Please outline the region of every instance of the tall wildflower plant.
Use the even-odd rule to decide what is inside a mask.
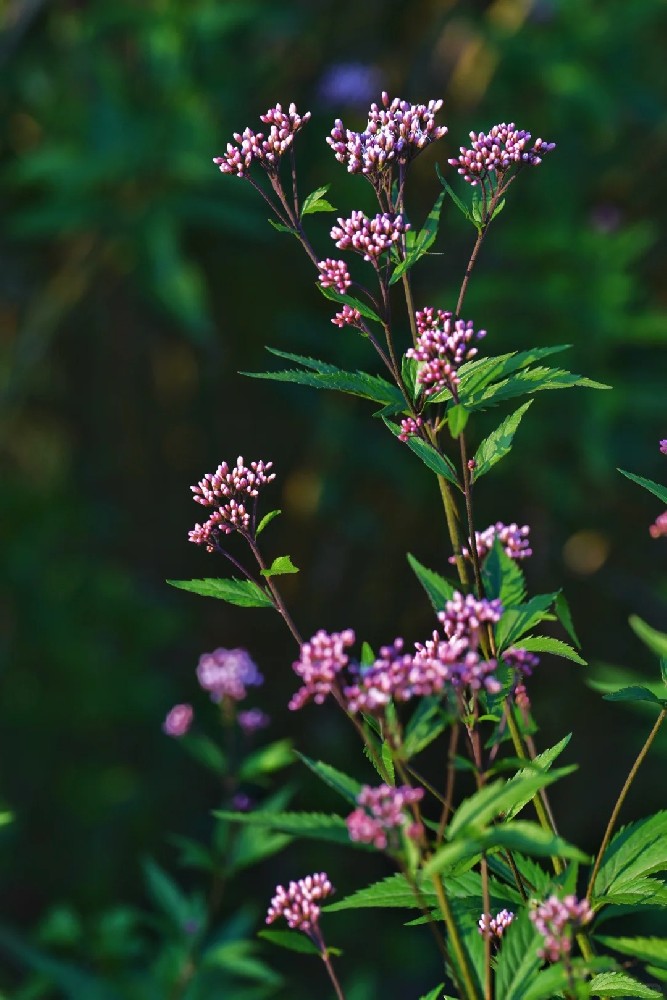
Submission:
[[[337,120],[326,140],[340,166],[373,188],[378,207],[374,216],[355,209],[336,214],[329,245],[315,250],[306,227],[311,213],[336,213],[324,185],[302,199],[297,184],[296,144],[311,115],[277,105],[261,116],[262,130],[238,132],[215,162],[229,183],[250,183],[271,208],[275,228],[296,238],[312,264],[318,290],[334,304],[333,325],[367,342],[369,371],[344,371],[334,363],[270,349],[291,367],[252,376],[353,394],[370,402],[399,447],[407,447],[435,476],[451,547],[435,570],[407,557],[434,610],[432,631],[414,643],[393,635],[375,652],[363,640],[363,624],[348,619],[341,631],[303,636],[279,589],[280,575],[298,572],[289,556],[268,556],[263,532],[280,512],[271,508],[272,462],[226,459],[191,489],[202,515],[188,536],[203,555],[232,565],[231,577],[169,582],[187,591],[279,613],[294,640],[295,690],[288,707],[295,712],[341,712],[377,775],[370,785],[300,752],[301,762],[325,783],[339,808],[327,815],[287,811],[279,795],[252,809],[234,784],[231,807],[216,813],[221,828],[253,831],[256,858],[269,856],[295,837],[314,838],[346,848],[384,853],[395,873],[342,899],[334,897],[336,859],[328,872],[298,873],[288,886],[267,887],[267,926],[260,935],[278,945],[322,957],[333,997],[345,998],[346,969],[328,942],[334,911],[398,906],[429,928],[441,979],[427,999],[530,1000],[558,997],[661,997],[667,976],[667,938],[603,934],[602,923],[622,913],[657,910],[667,905],[667,811],[620,828],[617,821],[630,785],[667,712],[667,690],[633,685],[606,695],[613,701],[646,701],[657,717],[618,797],[597,855],[591,858],[559,834],[546,789],[574,769],[556,765],[570,738],[537,752],[529,689],[543,653],[583,662],[567,601],[560,592],[528,596],[522,564],[531,554],[530,527],[516,523],[479,526],[474,515],[480,483],[510,451],[520,422],[541,390],[607,387],[547,362],[563,345],[494,354],[500,331],[467,316],[466,295],[490,231],[519,177],[553,152],[555,145],[507,122],[477,133],[436,171],[440,190],[425,221],[408,218],[404,199],[413,161],[448,132],[437,120],[442,101],[415,104],[383,94],[359,132]],[[456,297],[445,310],[413,299],[412,270],[437,242],[442,205],[447,197],[471,224],[471,254]],[[254,733],[269,721],[259,709],[237,709],[262,676],[246,651],[220,649],[202,655],[197,672],[201,686],[220,707],[223,721]],[[661,681],[667,684],[667,637],[636,617],[631,626],[660,659]],[[284,740],[262,748],[239,774],[277,767],[290,755]],[[192,740],[193,707],[177,704],[163,723],[168,736]],[[436,741],[442,743],[443,772],[426,780],[417,757]],[[480,440],[476,416],[491,408],[501,411],[496,428]],[[626,474],[667,503],[667,488],[630,473]],[[476,791],[462,796],[458,776],[463,767],[473,774]],[[656,539],[667,534],[667,512],[649,529]],[[543,634],[543,624],[559,621],[564,638]],[[210,744],[190,744],[211,763]]]

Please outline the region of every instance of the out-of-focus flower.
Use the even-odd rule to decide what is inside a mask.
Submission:
[[[320,629],[310,640],[302,645],[299,660],[293,663],[294,672],[305,682],[289,703],[289,708],[296,711],[311,700],[320,705],[330,693],[338,675],[348,664],[349,658],[345,650],[355,643],[355,634],[353,630],[347,629],[340,633],[328,633]]]
[[[509,666],[519,671],[525,676],[530,676],[534,668],[538,666],[540,661],[538,656],[522,647],[516,647],[512,646],[502,653],[502,660]]]
[[[256,133],[247,127],[242,133],[233,133],[235,144],[229,142],[223,155],[212,160],[219,168],[222,173],[234,174],[240,177],[246,176],[253,163],[257,163],[270,174],[276,174],[282,157],[292,144],[296,133],[307,123],[311,116],[310,111],[301,116],[297,112],[295,104],[291,103],[286,113],[280,103],[260,116],[262,122],[270,126],[268,136],[261,132]]]
[[[667,511],[658,516],[655,522],[649,527],[649,531],[652,538],[658,539],[656,538],[667,536]]]
[[[593,918],[593,912],[587,899],[579,901],[575,895],[567,895],[562,901],[555,895],[551,895],[547,900],[533,908],[528,915],[538,931],[544,938],[544,946],[538,952],[539,956],[549,962],[555,962],[570,955],[572,942],[572,932],[581,928]]]
[[[664,439],[660,441],[660,449],[661,453],[667,455],[667,439]]]
[[[532,555],[529,537],[530,529],[529,525],[520,526],[514,522],[507,525],[499,521],[480,532],[475,532],[475,536],[478,559],[483,560],[492,548],[496,537],[500,539],[506,554],[511,558],[516,560],[527,558]],[[462,547],[462,555],[466,558],[471,558],[471,543],[468,539],[468,547]],[[455,563],[454,557],[450,557],[449,562]]]
[[[270,722],[270,716],[258,708],[251,709],[239,712],[237,716],[237,721],[243,732],[249,735],[254,733],[268,726]]]
[[[351,61],[335,63],[326,68],[323,73],[318,85],[318,93],[321,104],[333,107],[345,104],[351,107],[366,107],[372,96],[379,91],[381,83],[381,73],[377,67],[360,62]]]
[[[165,719],[162,727],[165,734],[172,737],[181,737],[187,733],[192,723],[193,717],[193,707],[189,704],[177,704],[170,710]]]
[[[446,388],[455,389],[460,380],[457,373],[464,361],[472,359],[478,352],[477,348],[471,345],[472,339],[482,339],[486,334],[485,330],[474,332],[472,321],[454,320],[451,312],[426,307],[416,313],[416,320],[418,339],[415,347],[407,350],[406,357],[422,362],[417,378],[426,395],[433,395]]]
[[[289,927],[304,932],[321,944],[321,939],[318,923],[320,912],[319,902],[333,893],[334,889],[326,873],[320,872],[306,877],[295,882],[290,882],[287,889],[280,885],[276,887],[275,893],[267,913],[266,923],[271,924],[280,917],[284,917]]]
[[[225,696],[237,702],[247,697],[246,687],[262,685],[264,679],[248,652],[240,648],[229,650],[221,647],[210,653],[204,653],[200,657],[196,673],[201,687],[209,692],[214,702],[220,702]]]
[[[515,916],[513,912],[503,909],[494,917],[487,913],[482,914],[478,922],[479,933],[483,935],[488,935],[498,941],[502,938],[503,934],[512,922]]]
[[[371,844],[383,851],[388,845],[388,835],[406,826],[407,835],[414,839],[418,839],[422,831],[419,825],[411,822],[411,818],[405,809],[423,799],[424,789],[405,786],[394,787],[384,784],[376,788],[363,786],[357,798],[358,807],[347,817],[346,822],[351,840]]]
[[[518,130],[514,123],[501,123],[492,127],[488,134],[481,132],[470,132],[471,148],[460,147],[460,157],[448,159],[450,164],[458,167],[458,173],[462,175],[467,182],[474,186],[486,180],[491,175],[504,174],[511,166],[538,165],[541,161],[543,155],[555,148],[555,143],[546,142],[539,137],[530,147],[531,133],[524,130]]]

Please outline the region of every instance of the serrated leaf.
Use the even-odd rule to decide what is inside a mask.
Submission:
[[[192,580],[167,580],[168,585],[203,596],[211,597],[225,601],[236,606],[247,607],[273,607],[273,602],[267,593],[254,582],[246,580],[205,578]]]
[[[617,832],[605,852],[593,889],[594,895],[601,898],[622,890],[632,883],[638,877],[650,875],[667,867],[667,811],[662,811],[645,819],[628,825]]]
[[[629,620],[630,625],[634,632],[644,643],[651,650],[661,657],[667,657],[667,634],[658,631],[654,629],[636,615],[632,615]]]
[[[618,471],[627,478],[639,485],[660,499],[662,502],[667,504],[667,487],[666,487],[651,480],[634,474],[619,468]]]
[[[328,904],[321,908],[326,912],[332,912],[352,909],[375,908],[397,908],[420,909],[419,903],[412,888],[403,874],[396,873],[366,887],[355,891],[344,898]],[[419,884],[422,897],[429,906],[434,906],[438,903],[433,885],[429,882],[424,882],[420,879]]]
[[[319,761],[315,761],[295,750],[295,755],[315,774],[326,784],[335,790],[348,802],[355,805],[362,786],[360,782],[326,763]]]
[[[215,810],[213,815],[221,819],[249,825],[263,826],[278,832],[289,834],[298,838],[312,838],[346,845],[354,848],[368,850],[369,846],[350,839],[345,821],[342,816],[317,813],[296,812],[292,813],[274,813],[259,811],[244,813],[222,810]]]
[[[419,362],[415,359],[404,354],[401,363],[401,376],[410,400],[414,402],[417,395],[418,388],[416,379]]]
[[[466,404],[474,394],[479,394],[486,386],[504,379],[515,372],[527,368],[535,362],[553,354],[559,353],[567,349],[572,345],[553,345],[548,347],[536,348],[520,352],[512,352],[502,355],[474,359],[463,364],[457,372],[460,382],[458,389],[459,399]],[[439,398],[434,396],[434,401]]]
[[[465,400],[466,407],[470,410],[485,408],[505,400],[540,391],[577,387],[584,387],[606,389],[610,387],[566,370],[537,366],[537,367],[524,369],[509,377],[489,385],[482,389],[464,396],[459,390],[459,398]]]
[[[265,528],[271,521],[282,513],[281,509],[276,509],[266,514],[260,521],[255,534],[257,538]]]
[[[555,745],[539,754],[532,761],[532,767],[523,769],[519,771],[514,779],[528,775],[536,768],[543,771],[548,771],[551,767],[557,758],[569,744],[572,734],[570,733]],[[510,807],[506,812],[506,820],[512,820],[530,799],[520,799],[515,806]]]
[[[441,476],[454,485],[461,489],[455,468],[451,461],[443,454],[439,453],[435,447],[422,439],[415,436],[409,436],[407,443],[408,448],[432,471]],[[391,421],[382,416],[383,421],[395,437],[399,436],[401,429]]]
[[[395,284],[428,250],[435,240],[438,232],[440,214],[445,195],[444,190],[438,196],[421,230],[412,239],[407,251],[405,259],[400,262],[394,270],[389,283],[391,285]]]
[[[409,564],[425,591],[436,613],[443,610],[447,601],[451,600],[457,588],[438,573],[423,566],[412,554],[408,553],[407,558]]]
[[[444,988],[444,983],[441,983],[432,990],[427,994],[422,995],[421,1000],[447,1000],[446,996],[441,998],[442,992]]]
[[[659,992],[641,983],[632,977],[622,972],[609,971],[600,973],[592,978],[589,984],[592,996],[596,996],[628,998],[642,998],[642,1000],[662,1000],[663,992]]]
[[[572,771],[573,766],[549,772],[528,772],[518,775],[507,781],[499,780],[483,787],[463,802],[455,812],[447,828],[446,835],[451,840],[458,836],[471,835],[487,826],[502,813],[506,813],[518,804],[525,805],[538,791]]]
[[[453,438],[457,438],[465,428],[467,424],[469,416],[469,411],[459,403],[450,408],[447,413],[447,419],[450,432]]]
[[[424,871],[428,876],[469,859],[476,858],[483,852],[498,848],[522,852],[530,856],[570,858],[581,861],[588,861],[587,856],[573,845],[535,823],[515,819],[512,823],[491,827],[472,836],[458,839],[441,847],[424,866]]]
[[[435,740],[447,726],[448,720],[440,704],[440,699],[436,697],[420,699],[417,708],[411,717],[406,727],[402,744],[402,753],[407,760],[418,754]]]
[[[659,699],[655,694],[645,687],[636,685],[631,685],[603,695],[603,699],[612,702],[643,702],[653,704],[663,708],[667,706],[667,701],[663,699]]]
[[[667,938],[649,937],[622,937],[600,936],[596,935],[596,939],[611,949],[625,955],[628,955],[646,962],[654,963],[667,969]]]
[[[592,971],[611,968],[615,963],[606,958],[599,958],[581,959],[569,959],[567,966],[560,962],[554,964],[540,971],[515,1000],[551,1000],[564,996],[574,977],[577,987],[577,992],[571,996],[588,998],[593,995],[585,981]],[[602,995],[596,992],[595,997]]]
[[[331,185],[327,184],[310,193],[304,200],[301,212],[301,217],[318,212],[325,212],[336,211],[335,207],[333,206],[323,197],[329,189]]]
[[[569,604],[563,593],[559,592],[555,600],[554,609],[559,620],[574,643],[577,649],[581,649],[581,645],[574,627]]]
[[[284,768],[294,763],[294,753],[291,739],[281,739],[257,749],[245,758],[239,770],[239,776],[241,780],[251,780]]]
[[[521,638],[518,643],[520,647],[532,652],[541,652],[550,653],[571,660],[580,665],[587,666],[587,662],[568,644],[561,640],[556,638],[544,636],[532,636],[528,635]]]
[[[299,569],[292,562],[290,556],[289,555],[276,557],[270,567],[261,571],[261,575],[267,578],[279,575],[292,574],[298,573]]]
[[[521,406],[512,414],[504,419],[496,429],[482,441],[474,457],[475,467],[472,474],[472,481],[475,482],[485,474],[506,455],[510,452],[514,436],[524,414],[534,400],[530,400]]]
[[[346,293],[341,293],[330,287],[325,288],[318,282],[316,286],[323,296],[329,300],[344,305],[346,304],[352,308],[357,310],[364,318],[368,319],[381,324],[380,318],[374,310],[363,301]]]
[[[503,934],[499,955],[495,967],[495,987],[496,995],[504,1000],[519,1000],[523,995],[524,988],[532,982],[541,963],[536,951],[543,940],[529,918],[527,910],[523,910],[515,918]]]
[[[311,939],[304,934],[297,931],[283,930],[260,930],[256,936],[288,950],[304,954],[320,955],[320,950]]]
[[[648,908],[656,908],[663,909],[667,908],[667,888],[660,879],[647,876],[633,878],[618,889],[612,889],[602,897],[593,897],[593,903],[604,903],[597,920],[597,926],[607,919]]]
[[[507,608],[495,628],[496,639],[499,649],[503,650],[514,644],[534,626],[545,620],[553,620],[553,616],[548,613],[548,609],[553,605],[557,592],[537,595],[521,605]]]
[[[405,404],[402,394],[397,386],[391,384],[381,377],[364,372],[347,372],[330,365],[321,365],[317,370],[313,370],[312,358],[299,361],[307,370],[286,370],[271,372],[241,372],[248,377],[303,385],[319,389],[327,389],[347,393],[385,405],[391,404],[403,408]]]
[[[499,598],[504,608],[517,607],[524,601],[526,594],[525,580],[523,572],[517,562],[507,555],[500,539],[496,537],[489,553],[485,558],[482,568],[482,578],[486,597],[490,599]]]

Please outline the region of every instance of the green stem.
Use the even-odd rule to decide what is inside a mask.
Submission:
[[[473,979],[467,956],[464,950],[447,896],[440,876],[436,873],[432,876],[432,880],[440,908],[446,925],[451,946],[456,957],[461,975],[462,975],[465,992],[465,1000],[479,1000],[479,996]]]

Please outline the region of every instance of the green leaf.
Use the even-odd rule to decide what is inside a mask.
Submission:
[[[553,616],[548,614],[548,609],[553,605],[557,592],[537,595],[525,603],[505,610],[500,621],[496,625],[496,638],[499,649],[503,650],[516,643],[518,639],[536,625],[545,620],[553,620]]]
[[[571,996],[585,998],[604,995],[597,992],[593,995],[585,981],[592,971],[600,969],[608,969],[615,964],[607,958],[594,958],[590,959],[570,959],[567,967],[561,962],[556,963],[540,971],[515,1000],[551,1000],[565,996],[573,976],[577,984],[577,992]]]
[[[460,404],[456,404],[449,409],[447,413],[447,418],[450,431],[453,438],[457,438],[464,429],[468,421],[469,416],[469,412],[465,407]]]
[[[330,912],[353,909],[374,908],[397,908],[420,909],[419,903],[415,896],[415,892],[403,874],[396,873],[366,887],[355,891],[344,898],[324,906],[323,911]],[[436,906],[437,900],[433,885],[429,882],[422,882],[420,878],[419,883],[422,896],[428,906]]]
[[[385,740],[382,742],[381,749],[381,758],[388,776],[388,780],[391,785],[395,785],[395,771],[392,751],[389,742]]]
[[[454,814],[447,829],[447,836],[451,841],[458,835],[464,836],[473,834],[495,820],[499,815],[507,813],[516,806],[520,808],[533,797],[539,790],[571,772],[575,768],[569,767],[550,772],[532,771],[517,775],[508,781],[499,780],[486,785],[467,799],[463,801]]]
[[[282,512],[279,508],[268,513],[261,519],[255,534],[257,538],[264,529],[275,517],[279,516]]]
[[[8,811],[2,811],[0,814],[0,827],[7,825],[14,821],[14,816],[12,812]]]
[[[451,600],[457,588],[438,573],[423,566],[412,554],[408,553],[407,558],[408,562],[424,589],[436,612],[443,610],[447,601]]]
[[[329,300],[342,305],[346,304],[352,308],[357,309],[361,316],[374,322],[381,323],[380,318],[374,310],[361,300],[346,293],[341,293],[331,287],[324,288],[318,281],[316,286],[323,296]]]
[[[234,579],[221,579],[205,578],[207,579],[183,580],[166,580],[168,584],[177,588],[203,596],[212,597],[223,600],[233,605],[245,607],[274,607],[271,598],[261,587],[249,580],[241,581]]]
[[[356,805],[356,801],[362,787],[361,783],[326,763],[319,761],[315,761],[295,750],[296,756],[315,774],[326,784],[335,790],[349,803]]]
[[[502,942],[495,968],[495,995],[506,1000],[520,1000],[526,987],[531,984],[542,962],[537,953],[542,939],[529,918],[528,912],[524,909],[513,921],[503,935]]]
[[[581,649],[581,644],[575,630],[568,602],[563,593],[559,591],[554,605],[554,609],[559,620],[574,643],[577,649]]]
[[[599,899],[606,899],[627,888],[636,878],[649,875],[667,868],[667,811],[661,811],[652,816],[622,828],[614,837],[605,852],[594,886],[594,895]]]
[[[532,761],[532,766],[528,768],[524,768],[518,772],[516,776],[511,781],[521,777],[529,775],[536,768],[541,771],[548,771],[551,767],[553,763],[568,745],[572,734],[570,733],[555,745],[539,754]],[[506,811],[506,820],[510,820],[514,818],[523,807],[532,797],[532,794],[528,799],[521,798],[517,803]]]
[[[242,940],[235,940],[215,943],[205,951],[202,957],[202,965],[204,969],[213,968],[222,969],[228,975],[245,978],[269,985],[274,989],[282,983],[282,977],[253,955],[255,947],[254,942]],[[234,989],[234,995],[242,995],[240,990]],[[260,995],[266,996],[264,989]]]
[[[619,472],[629,479],[641,486],[667,504],[667,487],[645,478],[636,475],[622,469],[618,469]]]
[[[507,555],[500,539],[496,537],[492,547],[483,564],[482,573],[485,594],[490,599],[499,598],[504,608],[517,607],[524,601],[526,594],[525,579],[522,571],[517,562]]]
[[[667,634],[658,631],[654,629],[636,615],[632,615],[629,620],[630,625],[634,632],[644,643],[649,648],[660,657],[667,657]]]
[[[222,810],[217,810],[212,814],[218,818],[248,825],[264,826],[277,832],[289,834],[298,838],[312,838],[341,844],[355,848],[369,850],[368,846],[350,839],[345,821],[342,816],[317,813],[296,812],[292,813],[278,813],[258,811],[244,813]]]
[[[484,388],[492,383],[505,378],[517,371],[527,368],[535,362],[555,353],[568,349],[571,345],[553,345],[548,347],[536,348],[520,352],[512,352],[503,355],[479,358],[468,362],[461,366],[458,373],[460,379],[459,390],[459,399],[466,404],[474,394],[479,394]],[[432,397],[437,401],[439,397]]]
[[[611,971],[598,974],[591,979],[589,985],[592,996],[596,996],[628,998],[643,998],[643,1000],[662,1000],[664,991],[657,991],[641,983],[626,973]]]
[[[401,376],[410,400],[414,402],[418,394],[418,387],[416,379],[419,362],[415,359],[404,354],[401,363]]]
[[[261,570],[261,575],[268,578],[273,576],[298,573],[299,569],[292,562],[290,556],[280,556],[275,558],[271,566],[267,569]]]
[[[60,995],[69,1000],[118,1000],[118,992],[96,977],[70,963],[57,959],[25,942],[10,927],[0,926],[0,946],[16,961],[27,967],[41,978],[45,977],[57,987]],[[30,995],[22,990],[26,998]]]
[[[499,426],[487,437],[482,441],[474,457],[475,467],[472,474],[472,480],[475,482],[505,456],[510,452],[514,435],[524,414],[534,400],[529,400],[520,407],[512,414],[503,420]]]
[[[651,962],[667,969],[667,938],[647,937],[620,937],[596,936],[596,940],[598,940],[611,949],[625,955],[628,955],[646,962]]]
[[[472,216],[466,204],[459,198],[441,173],[439,166],[436,163],[436,172],[445,190],[457,208],[469,221],[473,222]]]
[[[657,705],[660,707],[667,707],[667,700],[658,698],[655,694],[645,687],[636,685],[631,685],[603,695],[603,699],[612,702],[644,702]]]
[[[180,738],[180,743],[189,754],[198,761],[220,776],[226,775],[228,768],[228,764],[225,754],[217,744],[204,735],[188,734]]]
[[[606,389],[610,387],[565,370],[539,366],[522,370],[511,376],[475,392],[464,395],[459,385],[459,397],[469,410],[483,409],[491,405],[496,405],[501,401],[540,391],[577,387],[584,387]]]
[[[297,235],[296,229],[289,227],[270,218],[266,221],[277,231],[294,235]]]
[[[301,217],[318,212],[327,212],[336,211],[335,207],[330,204],[330,202],[323,197],[329,189],[330,185],[327,184],[310,193],[304,200],[301,212]]]
[[[191,902],[172,878],[152,860],[148,859],[143,864],[147,889],[154,902],[179,928],[183,929],[191,915],[192,909]]]
[[[414,237],[404,260],[400,262],[394,270],[389,283],[391,285],[395,284],[421,257],[425,255],[435,240],[438,232],[440,214],[445,195],[444,191],[438,195],[435,203],[422,228]]]
[[[446,1000],[446,998],[441,998],[441,994],[444,988],[444,983],[441,983],[432,990],[427,994],[422,995],[421,1000]]]
[[[537,824],[527,821],[515,820],[510,823],[492,827],[468,837],[458,839],[443,846],[429,859],[424,868],[426,874],[431,875],[469,859],[476,858],[484,851],[504,848],[525,853],[531,856],[546,857],[556,856],[583,861],[589,860],[585,854],[562,838],[545,830]]]
[[[419,699],[417,708],[411,717],[405,729],[402,746],[402,753],[409,759],[417,755],[437,738],[447,726],[448,720],[440,704],[440,699],[436,697]]]
[[[259,748],[244,759],[239,772],[240,780],[251,780],[284,768],[294,763],[294,753],[291,741],[287,739],[282,739]]]
[[[244,869],[256,866],[259,862],[281,851],[289,845],[295,839],[290,835],[272,832],[263,828],[246,826],[237,831],[230,845],[225,851],[224,862],[225,868],[228,873],[236,873]]]
[[[433,445],[416,436],[410,436],[407,442],[408,448],[432,471],[441,476],[454,485],[461,489],[455,468],[451,461],[443,454],[439,453]],[[400,427],[383,416],[383,421],[394,436],[398,437],[401,432]]]
[[[312,370],[286,370],[271,372],[241,372],[248,377],[298,384],[320,389],[329,389],[355,395],[385,405],[396,405],[402,409],[405,404],[402,394],[397,386],[391,384],[381,377],[364,372],[347,372],[330,365],[320,365],[321,370],[313,370],[311,359],[301,359],[299,363]]]
[[[523,648],[532,652],[541,652],[550,653],[571,660],[580,665],[586,666],[587,662],[568,644],[563,641],[556,638],[544,636],[524,636],[519,640],[519,645]]]
[[[305,954],[320,955],[320,950],[311,939],[304,934],[297,931],[283,930],[260,930],[256,936],[288,950]]]

